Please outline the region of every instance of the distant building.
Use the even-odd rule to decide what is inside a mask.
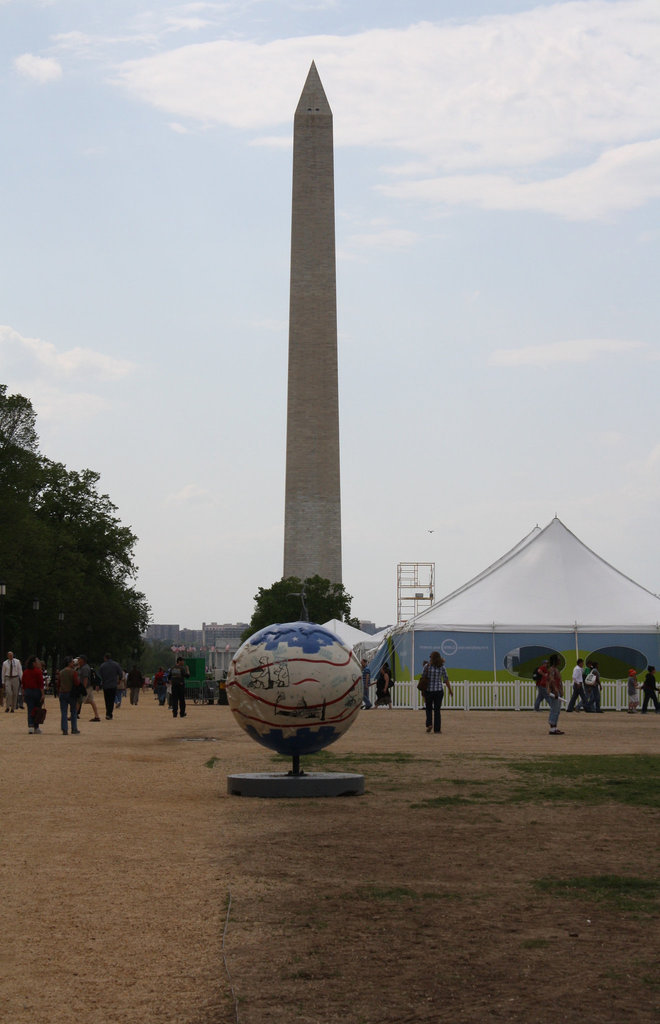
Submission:
[[[170,645],[179,643],[180,628],[178,624],[159,624],[155,623],[149,625],[143,638],[148,641],[158,641]]]
[[[224,648],[228,644],[237,648],[240,644],[240,637],[247,627],[248,623],[231,623],[219,624],[213,621],[212,623],[202,623],[202,645],[207,648],[214,647],[220,647]]]
[[[190,647],[201,648],[203,645],[203,630],[199,629],[190,629],[186,628],[179,631],[179,643]]]

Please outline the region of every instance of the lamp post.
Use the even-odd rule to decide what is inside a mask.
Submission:
[[[3,660],[5,656],[4,623],[4,604],[6,593],[6,586],[4,582],[0,582],[0,653]]]

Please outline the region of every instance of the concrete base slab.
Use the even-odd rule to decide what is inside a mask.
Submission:
[[[364,793],[364,775],[333,772],[329,773],[311,772],[298,775],[293,775],[278,773],[251,773],[231,775],[227,777],[227,790],[230,795],[273,798],[333,797],[351,795],[360,795]]]

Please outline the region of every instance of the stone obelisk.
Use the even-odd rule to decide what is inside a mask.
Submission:
[[[291,259],[284,554],[284,576],[296,576],[303,580],[317,574],[336,583],[342,583],[336,292],[334,200],[333,141],[333,116],[316,68],[312,62],[294,117]]]

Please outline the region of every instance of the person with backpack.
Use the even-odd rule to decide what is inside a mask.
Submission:
[[[537,687],[537,691],[534,706],[534,712],[540,711],[540,706],[544,699],[550,705],[549,695],[547,686],[548,666],[547,660],[543,660],[538,668],[534,671],[533,676],[534,681]]]
[[[584,710],[594,713],[603,713],[601,707],[601,681],[598,669],[598,663],[595,661],[587,661],[587,673],[584,681],[584,685],[587,698],[587,705]]]

